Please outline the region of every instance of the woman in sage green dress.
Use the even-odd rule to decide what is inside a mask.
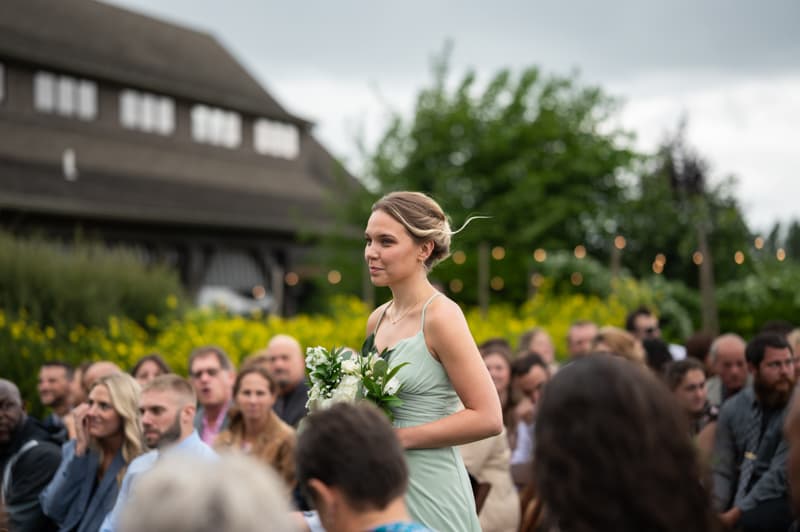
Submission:
[[[399,394],[404,403],[393,411],[396,434],[405,450],[410,473],[409,489],[406,498],[408,509],[414,519],[439,532],[480,532],[468,475],[456,446],[499,434],[502,429],[502,415],[497,393],[472,337],[462,312],[457,304],[438,292],[428,281],[427,274],[434,265],[449,255],[450,239],[453,234],[443,211],[435,201],[424,194],[413,192],[395,192],[383,197],[374,205],[365,232],[365,257],[373,285],[390,287],[392,300],[377,308],[369,318],[367,326],[368,341],[380,352],[387,348],[390,366],[410,362],[396,375],[403,386]]]

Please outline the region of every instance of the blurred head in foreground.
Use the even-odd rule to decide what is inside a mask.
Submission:
[[[304,430],[300,433],[296,450],[297,476],[298,483],[318,510],[322,524],[328,532],[341,532],[370,529],[388,523],[409,521],[403,498],[408,484],[408,471],[402,449],[386,416],[374,406],[367,404],[338,403],[328,409],[315,412],[306,418]]]
[[[678,530],[689,532],[714,531],[714,518],[709,495],[702,486],[699,460],[690,439],[686,437],[686,420],[665,385],[643,367],[615,357],[599,354],[578,360],[559,371],[549,383],[541,400],[536,427],[535,482],[543,503],[550,528],[566,532],[613,530],[618,532],[652,530]]]
[[[199,457],[172,454],[162,457],[157,466],[137,480],[136,488],[121,516],[120,532],[219,532],[259,532],[266,530],[281,532],[296,530],[290,519],[290,509],[285,497],[285,491],[276,475],[270,470],[249,457],[238,455],[226,455],[215,461],[209,461]]]

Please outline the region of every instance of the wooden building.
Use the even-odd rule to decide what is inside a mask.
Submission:
[[[306,248],[300,235],[317,235],[333,226],[329,207],[337,197],[359,186],[311,135],[312,124],[286,111],[212,35],[92,0],[4,0],[0,22],[0,226],[19,235],[35,231],[69,241],[76,232],[109,242],[134,246],[149,260],[164,260],[177,267],[190,293],[204,286],[226,286],[243,293],[261,290],[276,300],[275,311],[293,313],[298,280],[293,271]]]

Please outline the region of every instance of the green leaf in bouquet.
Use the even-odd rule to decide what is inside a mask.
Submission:
[[[376,385],[373,381],[364,382],[364,387],[366,391],[365,397],[371,400],[374,400],[380,397],[381,393],[380,387]]]
[[[385,382],[387,382],[393,378],[399,371],[401,369],[406,366],[410,364],[409,362],[404,362],[402,363],[397,365],[392,368],[388,372],[385,376]]]
[[[361,351],[361,356],[367,358],[371,352],[376,350],[374,343],[374,333],[371,333],[365,340],[362,346]]]
[[[376,379],[380,377],[384,377],[387,373],[388,369],[388,363],[385,359],[381,358],[374,363],[372,370],[373,374]]]
[[[387,406],[392,407],[397,407],[403,404],[403,400],[402,400],[395,396],[388,396],[383,399],[382,403]]]
[[[335,347],[331,352],[331,358],[340,362],[346,360],[352,359],[353,354],[352,350],[345,347]]]

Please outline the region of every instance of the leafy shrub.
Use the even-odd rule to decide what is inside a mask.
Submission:
[[[60,331],[66,331],[81,325],[88,327],[104,326],[110,316],[125,316],[148,328],[154,323],[164,322],[174,314],[180,302],[181,286],[176,274],[165,267],[159,266],[147,267],[130,251],[123,249],[108,249],[101,244],[76,242],[69,247],[37,238],[17,239],[7,233],[0,232],[0,307],[11,317],[24,308],[25,318]]]
[[[755,271],[734,282],[727,283],[716,291],[721,331],[734,331],[747,338],[757,333],[767,320],[785,320],[800,326],[800,292],[796,289],[800,284],[800,267],[797,263],[767,260],[754,262]]]

